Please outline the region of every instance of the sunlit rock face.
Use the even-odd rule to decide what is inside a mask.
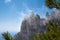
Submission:
[[[32,14],[28,16],[25,18],[24,19],[22,22],[21,29],[21,30],[18,34],[17,32],[17,36],[16,34],[13,40],[30,40],[31,36],[36,33],[41,34],[42,33],[46,33],[46,23],[47,25],[48,21],[56,18],[57,19],[59,19],[60,15],[60,13],[55,14],[57,13],[56,12],[52,12],[50,15],[47,13],[46,12],[46,17],[44,19],[40,18],[40,17],[37,13],[36,15]]]
[[[28,16],[26,17],[28,18],[24,18],[24,20],[22,22],[21,29],[20,33],[19,33],[16,35],[14,40],[29,40],[33,34],[38,33],[44,33],[45,27],[45,21],[44,23],[45,19],[40,19],[40,17],[37,13],[36,15],[32,14]],[[41,20],[41,21],[40,22],[40,20]]]

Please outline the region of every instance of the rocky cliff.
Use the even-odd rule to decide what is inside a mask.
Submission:
[[[36,15],[32,14],[31,15],[24,19],[21,26],[21,31],[18,33],[14,39],[17,40],[29,40],[31,36],[32,35],[36,33],[44,33],[45,27],[45,25],[43,21],[45,21],[45,19],[40,19],[40,17],[37,13]],[[40,20],[41,20],[41,21],[40,22]]]
[[[59,16],[60,18],[60,12],[57,12],[57,15],[56,12],[52,12],[50,16],[47,12],[46,17],[47,18],[41,19],[39,15],[37,13],[36,15],[32,14],[30,16],[26,16],[28,17],[26,18],[22,21],[21,30],[16,36],[15,34],[14,40],[29,40],[33,34],[38,33],[38,34],[45,33],[46,33],[46,24],[47,24],[49,20],[55,19],[59,19],[60,20]]]

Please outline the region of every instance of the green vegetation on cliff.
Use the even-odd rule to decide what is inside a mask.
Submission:
[[[60,40],[60,30],[58,30],[58,24],[52,21],[48,21],[50,22],[46,25],[46,31],[47,29],[46,33],[42,34],[34,34],[33,40]]]

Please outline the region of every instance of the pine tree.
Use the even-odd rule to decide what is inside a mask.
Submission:
[[[47,29],[46,33],[42,34],[35,34],[33,38],[33,40],[60,40],[60,30],[58,30],[58,24],[52,21],[48,21],[50,22],[46,25],[46,31]]]
[[[11,33],[5,32],[3,33],[2,34],[2,35],[4,39],[5,40],[12,40],[12,36],[9,34]]]
[[[46,6],[51,9],[54,8],[60,9],[60,2],[58,2],[55,0],[46,0],[45,3]]]

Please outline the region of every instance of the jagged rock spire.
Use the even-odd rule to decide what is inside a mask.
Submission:
[[[40,17],[37,13],[35,16],[33,12],[32,11],[31,15],[27,16],[26,19],[25,18],[22,22],[21,29],[20,33],[17,34],[15,38],[17,40],[31,40],[28,38],[31,38],[33,34],[38,33],[44,33],[44,31],[42,27],[39,27],[44,25],[40,25]],[[42,21],[43,21],[43,20],[42,19]],[[20,37],[20,38],[19,39],[19,37]]]
[[[40,17],[37,13],[36,16],[39,20],[40,18]]]

